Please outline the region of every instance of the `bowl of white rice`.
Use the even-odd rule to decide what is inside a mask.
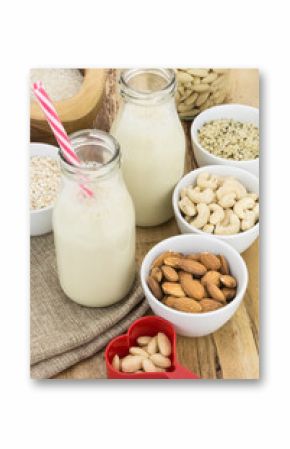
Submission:
[[[239,104],[224,104],[207,109],[198,115],[193,122],[191,128],[191,138],[194,154],[199,167],[210,165],[226,165],[241,168],[259,176],[259,110],[253,107]]]

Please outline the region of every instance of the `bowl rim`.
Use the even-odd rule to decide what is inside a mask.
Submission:
[[[172,204],[175,215],[190,232],[194,231],[195,232],[200,235],[211,235],[219,239],[224,240],[233,240],[242,236],[247,236],[253,233],[257,230],[259,231],[259,221],[251,228],[245,231],[234,234],[227,235],[223,235],[209,234],[189,224],[184,218],[178,206],[180,185],[182,181],[188,177],[189,178],[192,173],[196,173],[196,176],[198,176],[198,172],[203,172],[211,169],[212,168],[224,169],[228,170],[232,172],[243,172],[247,176],[254,179],[259,183],[259,178],[255,175],[241,168],[224,165],[207,165],[202,167],[192,170],[182,177],[175,187],[172,197]]]
[[[199,114],[196,117],[193,121],[190,128],[190,133],[192,141],[204,155],[211,157],[214,161],[218,161],[222,164],[226,164],[228,161],[232,166],[239,165],[244,165],[258,163],[259,161],[259,157],[254,159],[242,160],[241,161],[224,158],[214,155],[204,148],[199,142],[195,134],[195,130],[196,132],[202,127],[197,125],[199,124],[195,123],[200,121],[198,119],[202,118],[207,115],[208,111],[217,110],[230,109],[230,107],[235,107],[238,109],[240,109],[256,111],[259,116],[259,108],[252,106],[235,103],[226,103],[228,104],[217,105],[209,108],[203,111]]]
[[[191,317],[194,319],[199,319],[202,317],[217,316],[223,314],[224,310],[225,309],[229,310],[235,307],[235,303],[239,300],[242,301],[245,295],[248,284],[249,278],[247,266],[244,260],[238,251],[226,242],[222,241],[215,237],[205,235],[201,236],[192,234],[182,234],[178,235],[172,236],[159,242],[155,245],[148,251],[143,259],[140,269],[140,278],[142,287],[144,291],[146,297],[149,296],[152,301],[158,304],[163,310],[168,311],[174,315],[178,317]],[[145,273],[145,263],[156,248],[157,247],[165,242],[168,242],[174,239],[180,240],[190,238],[196,239],[201,237],[207,240],[215,239],[219,245],[227,247],[230,252],[232,252],[239,261],[240,265],[245,277],[245,285],[241,287],[241,291],[239,293],[231,302],[220,308],[216,310],[196,314],[187,312],[180,311],[169,307],[165,305],[154,296],[147,285],[146,278],[148,274]]]
[[[29,159],[29,163],[32,156],[33,157],[31,154],[31,148],[39,146],[46,147],[50,147],[51,150],[55,150],[58,157],[57,160],[59,159],[59,149],[57,146],[43,142],[30,142],[29,145],[30,150]],[[37,209],[30,209],[30,214],[33,215],[37,215],[43,212],[45,212],[49,211],[53,209],[55,203],[52,203],[52,204],[43,208]],[[49,155],[45,157],[50,157],[50,156]],[[29,185],[30,183],[30,178],[29,180]],[[51,157],[52,159],[55,159],[53,158]]]

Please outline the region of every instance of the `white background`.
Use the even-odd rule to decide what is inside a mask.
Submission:
[[[0,441],[1,448],[84,448],[88,447],[165,448],[199,447],[206,448],[256,448],[266,446],[281,448],[289,447],[289,331],[290,327],[289,292],[290,268],[289,245],[289,137],[290,133],[289,96],[289,15],[286,11],[286,1],[264,2],[252,1],[166,1],[156,0],[112,1],[44,1],[4,2],[1,13],[1,87],[0,92],[1,162],[1,233],[0,252],[2,261],[0,291],[1,381],[0,406],[2,411]],[[261,71],[261,122],[263,131],[262,146],[261,185],[262,196],[261,277],[261,378],[260,382],[236,381],[161,383],[72,382],[58,381],[34,382],[29,379],[29,290],[28,159],[27,144],[29,136],[28,73],[30,66],[93,66],[108,67],[133,65],[259,67]]]

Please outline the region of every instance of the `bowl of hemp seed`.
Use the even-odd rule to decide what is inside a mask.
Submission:
[[[191,128],[191,137],[194,154],[199,167],[207,165],[227,165],[245,169],[259,177],[259,110],[253,107],[239,104],[227,104],[213,107],[206,110],[199,114],[193,122]]]

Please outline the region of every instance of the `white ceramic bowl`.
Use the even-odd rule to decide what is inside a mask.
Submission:
[[[52,217],[53,205],[44,208],[36,210],[30,210],[30,235],[35,236],[42,235],[52,231]],[[48,144],[40,143],[30,143],[30,157],[35,156],[46,156],[51,158],[55,160],[59,160],[58,151],[59,151],[57,147]]]
[[[176,186],[172,198],[174,213],[179,230],[184,234],[189,233],[194,233],[202,235],[212,235],[194,227],[187,222],[182,215],[178,205],[182,188],[191,185],[196,185],[196,179],[199,174],[205,171],[214,174],[224,176],[233,176],[243,184],[247,189],[250,192],[259,194],[259,179],[255,176],[247,171],[241,169],[228,166],[216,165],[211,166],[206,166],[192,171],[183,177]],[[244,252],[255,240],[259,234],[259,222],[257,222],[254,227],[246,231],[231,235],[219,235],[213,236],[231,245],[240,253]]]
[[[152,248],[145,257],[142,264],[140,273],[142,286],[146,297],[150,306],[155,314],[164,318],[171,322],[174,326],[178,334],[186,336],[195,337],[207,335],[217,330],[222,326],[233,316],[243,299],[247,287],[248,279],[248,273],[246,265],[243,259],[238,252],[226,243],[212,236],[187,234],[172,237],[162,241]],[[236,277],[237,281],[237,295],[229,304],[217,310],[205,313],[197,314],[178,311],[168,307],[154,297],[149,288],[146,281],[149,274],[151,264],[158,255],[169,250],[186,253],[207,251],[223,255],[227,258],[232,275]]]
[[[248,171],[259,177],[259,158],[252,160],[240,161],[236,161],[214,156],[201,146],[198,140],[198,131],[203,125],[203,124],[212,120],[221,119],[232,119],[244,122],[250,122],[259,127],[259,110],[256,108],[244,105],[236,104],[228,104],[212,107],[207,109],[198,115],[192,123],[191,128],[191,139],[195,157],[199,167],[207,165],[225,165],[243,169]]]

